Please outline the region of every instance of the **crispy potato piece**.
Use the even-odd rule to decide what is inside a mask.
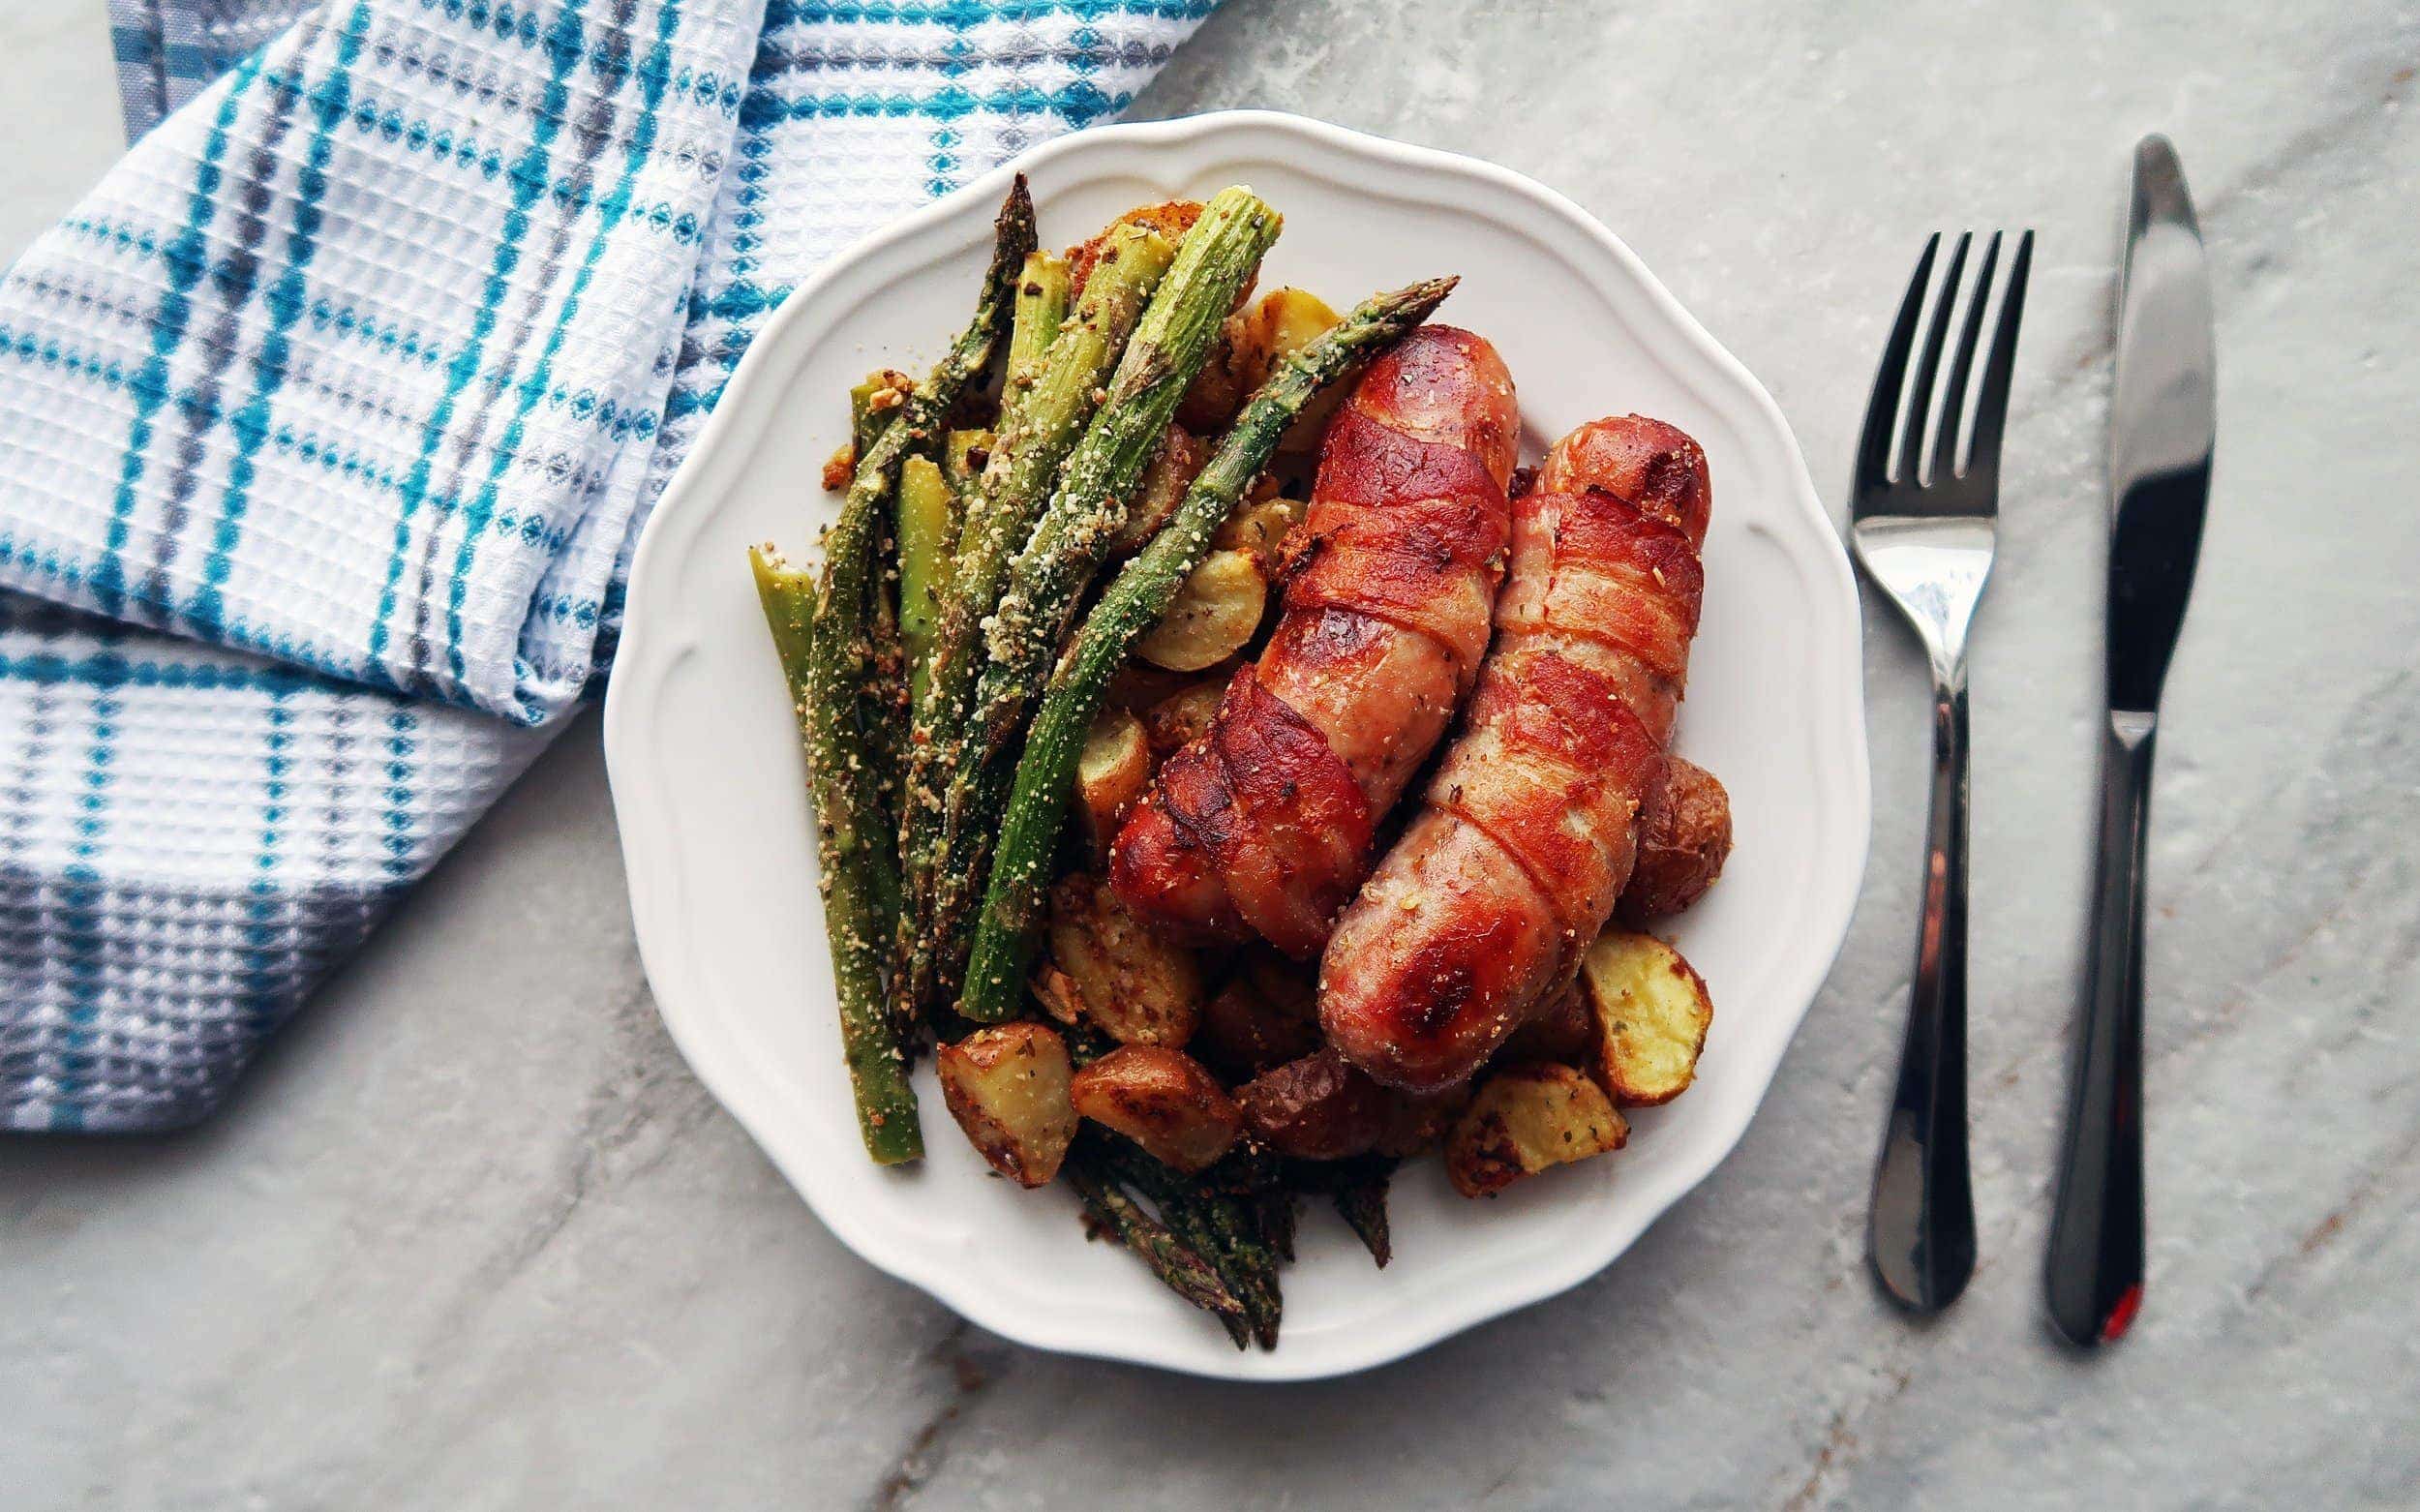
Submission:
[[[1204,1008],[1200,1025],[1188,1049],[1218,1071],[1243,1080],[1317,1050],[1320,1041],[1316,1009],[1316,986],[1302,967],[1265,947],[1249,948],[1238,970]]]
[[[1155,705],[1192,686],[1197,680],[1195,675],[1175,673],[1129,656],[1113,675],[1104,701],[1104,707],[1122,709],[1142,716]]]
[[[1194,953],[1162,937],[1126,910],[1104,879],[1078,872],[1062,880],[1052,892],[1052,917],[1048,932],[1052,957],[1081,1016],[1122,1043],[1179,1047],[1191,1038],[1198,1022],[1205,990]]]
[[[1717,880],[1732,846],[1732,820],[1726,789],[1709,771],[1677,756],[1668,757],[1666,782],[1651,791],[1640,819],[1637,857],[1632,875],[1618,902],[1618,917],[1634,926],[1682,911],[1698,900]]]
[[[1181,398],[1174,416],[1177,423],[1204,436],[1225,430],[1249,395],[1242,365],[1244,357],[1236,342],[1247,317],[1245,313],[1230,315],[1218,331],[1203,366]]]
[[[1141,716],[1155,760],[1162,761],[1208,731],[1225,693],[1228,677],[1206,678],[1150,707]]]
[[[1535,1060],[1553,1061],[1585,1070],[1591,1069],[1597,1023],[1576,978],[1549,995],[1498,1048],[1495,1060],[1505,1066]]]
[[[1158,623],[1135,644],[1136,654],[1158,666],[1178,671],[1197,671],[1214,665],[1239,650],[1256,632],[1267,604],[1267,581],[1255,557],[1244,551],[1212,551],[1190,575]]]
[[[1046,1185],[1055,1177],[1077,1127],[1071,1090],[1074,1072],[1066,1045],[1057,1032],[1037,1022],[1014,1022],[980,1029],[954,1044],[943,1044],[936,1050],[936,1070],[948,1109],[992,1168],[1029,1189]]]
[[[1374,1153],[1398,1158],[1409,1158],[1435,1147],[1451,1131],[1473,1099],[1472,1087],[1467,1081],[1422,1097],[1390,1090],[1390,1111],[1387,1123],[1374,1148]]]
[[[1305,1160],[1337,1160],[1371,1152],[1388,1130],[1394,1109],[1386,1090],[1333,1050],[1324,1049],[1274,1068],[1237,1090],[1236,1102],[1247,1127],[1280,1154]]]
[[[1570,1068],[1544,1061],[1505,1069],[1488,1077],[1455,1126],[1444,1153],[1447,1174],[1454,1188],[1467,1198],[1488,1195],[1551,1167],[1621,1148],[1628,1136],[1627,1123],[1597,1085]]]
[[[1582,981],[1599,1025],[1595,1074],[1607,1092],[1624,1105],[1653,1105],[1671,1101],[1690,1085],[1713,1012],[1705,983],[1673,947],[1649,935],[1613,927],[1592,943],[1583,958]]]
[[[1149,1044],[1128,1044],[1092,1062],[1073,1077],[1071,1097],[1075,1112],[1127,1136],[1170,1168],[1192,1175],[1217,1162],[1231,1147],[1243,1129],[1237,1105],[1205,1068],[1183,1052]]]
[[[1212,539],[1214,549],[1247,552],[1253,556],[1265,576],[1274,577],[1286,537],[1303,519],[1306,507],[1302,500],[1286,497],[1278,479],[1265,477],[1255,486],[1245,501],[1231,513]]]
[[[1112,707],[1096,718],[1076,761],[1077,822],[1092,857],[1104,861],[1120,826],[1147,789],[1153,770],[1149,743],[1141,721],[1133,713]]]
[[[1209,455],[1207,444],[1177,424],[1167,426],[1160,446],[1138,485],[1121,526],[1111,539],[1108,551],[1111,559],[1123,558],[1142,549],[1173,518],[1193,481],[1206,464]]]
[[[1067,251],[1070,265],[1070,306],[1079,299],[1093,270],[1098,264],[1109,230],[1119,225],[1133,224],[1158,231],[1173,245],[1180,241],[1205,208],[1198,200],[1174,199],[1134,207],[1116,218],[1093,237]]]

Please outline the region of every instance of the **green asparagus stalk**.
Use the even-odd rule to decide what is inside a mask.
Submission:
[[[851,433],[854,455],[862,460],[882,431],[898,418],[905,400],[914,388],[913,379],[896,370],[883,369],[872,373],[850,389]],[[877,395],[885,396],[879,408],[874,401]]]
[[[1010,348],[1004,373],[1004,408],[1014,408],[1036,384],[1045,354],[1057,337],[1071,303],[1071,269],[1067,258],[1040,250],[1026,258],[1015,300]]]
[[[1232,186],[1214,197],[1186,237],[1168,275],[1162,281],[1031,538],[1016,558],[984,635],[989,656],[980,679],[963,747],[955,752],[942,795],[943,853],[948,862],[930,873],[931,920],[923,927],[944,984],[955,979],[964,961],[990,850],[1013,781],[1015,741],[1058,656],[1075,608],[1124,516],[1124,499],[1140,476],[1184,393],[1205,361],[1222,322],[1281,228],[1280,215],[1247,189]]]
[[[844,770],[836,782],[817,782],[815,792],[827,914],[836,981],[843,1049],[866,1151],[878,1164],[913,1161],[922,1155],[921,1130],[900,1026],[884,1009],[877,957],[865,945],[879,941],[898,903],[898,881],[889,848],[860,826],[867,799],[853,780],[858,773]],[[760,601],[789,685],[802,739],[812,750],[817,735],[812,626],[817,593],[812,574],[785,564],[768,549],[751,547],[750,559]]]
[[[952,589],[941,609],[925,692],[914,713],[903,804],[908,909],[900,921],[897,944],[908,968],[895,985],[902,1015],[917,1016],[941,1002],[931,931],[936,878],[946,865],[948,839],[941,798],[965,740],[967,719],[980,670],[983,622],[995,613],[1011,562],[1052,493],[1052,482],[1093,412],[1104,378],[1112,370],[1175,255],[1168,241],[1144,227],[1117,226],[1106,232],[1104,255],[1043,359],[1040,373],[988,452],[980,496],[967,510],[955,557]]]
[[[1071,1152],[1063,1170],[1092,1215],[1185,1301],[1215,1315],[1239,1349],[1247,1347],[1253,1326],[1244,1304],[1230,1291],[1217,1270],[1165,1226],[1146,1214],[1109,1174],[1102,1150],[1081,1142]]]
[[[878,749],[869,741],[864,715],[879,678],[874,638],[883,504],[909,446],[937,438],[948,410],[987,363],[1007,325],[1015,274],[1034,244],[1033,207],[1020,176],[998,218],[994,257],[973,318],[939,364],[861,456],[838,517],[826,538],[823,576],[809,615],[802,616],[794,590],[772,620],[800,654],[795,698],[802,710],[827,902],[827,923],[852,1075],[858,1089],[861,1129],[870,1156],[883,1164],[921,1157],[922,1143],[913,1099],[904,1100],[905,1055],[896,1024],[886,1038],[870,1027],[886,1017],[882,982],[883,952],[892,936],[899,908],[899,878],[884,807]]]
[[[1087,617],[1068,656],[1059,665],[1023,745],[972,947],[960,1013],[986,1023],[1010,1016],[1017,1006],[1045,905],[1051,860],[1072,789],[1076,759],[1114,673],[1172,602],[1182,584],[1207,554],[1216,529],[1259,475],[1287,427],[1318,392],[1425,320],[1455,285],[1441,278],[1373,297],[1314,342],[1284,359],[1246,405],[1213,457],[1194,482],[1167,527],[1125,565]]]
[[[911,697],[920,696],[925,683],[944,585],[948,576],[954,538],[951,530],[954,498],[940,464],[921,455],[904,459],[895,494],[898,570],[898,616],[900,639],[908,669]]]

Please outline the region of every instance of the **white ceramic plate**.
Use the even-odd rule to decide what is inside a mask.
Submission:
[[[1239,112],[1076,133],[1024,157],[1046,241],[1072,241],[1132,204],[1248,182],[1287,217],[1260,285],[1298,284],[1342,308],[1369,291],[1449,271],[1464,279],[1438,318],[1484,332],[1505,356],[1521,392],[1528,455],[1586,418],[1635,410],[1677,422],[1705,445],[1715,491],[1704,611],[1678,745],[1730,787],[1739,842],[1720,887],[1679,923],[1678,943],[1709,982],[1718,1010],[1697,1085],[1675,1104],[1639,1113],[1629,1148],[1471,1204],[1451,1194],[1434,1160],[1407,1168],[1395,1184],[1395,1261],[1380,1273],[1330,1214],[1307,1211],[1301,1261],[1286,1272],[1284,1341],[1274,1353],[1242,1353],[1119,1250],[1083,1240],[1072,1195],[993,1180],[954,1130],[927,1073],[920,1078],[929,1156],[920,1168],[883,1171],[862,1157],[841,1067],[798,743],[742,551],[768,538],[803,550],[831,512],[816,474],[845,433],[844,390],[881,361],[921,371],[966,318],[1007,168],[875,235],[797,291],[757,341],[644,535],[629,587],[628,624],[606,710],[607,753],[643,960],[672,1036],[696,1071],[847,1246],[992,1331],[1039,1347],[1131,1360],[1206,1376],[1265,1379],[1321,1377],[1379,1364],[1578,1284],[1610,1262],[1739,1140],[1845,935],[1864,862],[1869,818],[1856,598],[1848,566],[1777,406],[1603,227],[1562,197],[1499,167],[1276,113]]]

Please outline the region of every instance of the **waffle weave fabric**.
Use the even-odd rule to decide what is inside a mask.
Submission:
[[[539,752],[608,670],[635,535],[766,317],[810,269],[870,230],[1046,138],[1122,108],[1214,0],[113,0],[132,150],[0,283],[0,1127],[121,1133],[185,1126],[217,1106],[260,1043]]]

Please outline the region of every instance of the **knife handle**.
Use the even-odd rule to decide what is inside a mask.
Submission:
[[[1956,1300],[1973,1273],[1977,1251],[1969,1159],[1966,1082],[1969,784],[1968,702],[1963,658],[1934,664],[1933,776],[1917,960],[1896,1088],[1875,1171],[1869,1224],[1869,1258],[1877,1278],[1893,1300],[1917,1313],[1933,1314]]]
[[[2142,1115],[2144,886],[2147,826],[2156,722],[2150,713],[2111,712],[2103,747],[2103,797],[2087,984],[2045,1276],[2048,1310],[2057,1331],[2077,1346],[2095,1346],[2121,1339],[2137,1315],[2145,1277],[2145,1204]]]

